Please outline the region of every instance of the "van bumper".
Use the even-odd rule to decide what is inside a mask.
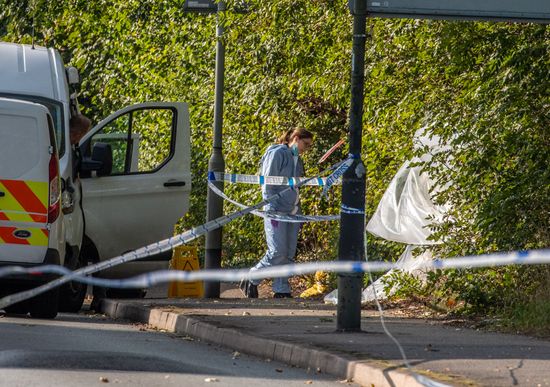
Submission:
[[[36,273],[32,274],[14,274],[6,276],[0,278],[0,283],[16,283],[29,282],[39,283],[48,282],[60,276],[58,274],[40,273]],[[36,267],[44,265],[60,265],[60,255],[58,250],[48,248],[43,262],[39,264],[31,264],[19,262],[6,262],[4,261],[0,262],[0,267],[17,266],[28,268]]]

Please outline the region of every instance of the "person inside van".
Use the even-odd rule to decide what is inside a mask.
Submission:
[[[71,117],[69,123],[69,139],[73,153],[73,180],[78,179],[78,172],[80,164],[81,158],[80,150],[78,144],[82,137],[90,130],[91,126],[91,120],[87,117],[81,113],[77,113]]]
[[[90,130],[91,126],[91,122],[89,118],[87,118],[84,114],[79,113],[73,116],[72,116],[69,122],[70,132],[70,141],[71,145],[76,145],[85,134]]]

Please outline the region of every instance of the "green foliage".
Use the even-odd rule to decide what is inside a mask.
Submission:
[[[514,315],[514,311],[523,308],[530,309],[529,303],[533,303],[533,307],[549,299],[547,288],[542,288],[541,284],[550,283],[550,277],[548,268],[544,268],[524,266],[509,266],[492,269],[462,269],[436,270],[427,272],[425,278],[400,271],[396,271],[384,278],[385,291],[396,290],[392,296],[397,299],[410,298],[434,305],[440,305],[456,313],[475,314],[485,315],[510,313]]]
[[[447,220],[438,230],[437,237],[445,236],[446,243],[440,251],[454,255],[487,251],[536,248],[548,245],[550,225],[548,217],[544,215],[550,208],[550,174],[547,166],[550,161],[550,133],[547,128],[550,123],[548,114],[549,98],[548,70],[550,41],[547,27],[500,24],[472,23],[461,29],[463,35],[475,37],[460,53],[452,51],[451,61],[445,68],[452,77],[443,87],[450,91],[446,103],[453,100],[455,107],[452,113],[441,101],[432,103],[432,124],[435,131],[453,146],[453,151],[438,156],[439,165],[429,171],[438,177],[440,185],[449,187],[440,194],[440,200],[451,205]],[[451,24],[441,29],[442,45],[453,46],[458,44],[458,27]]]
[[[425,288],[423,280],[413,274],[399,270],[395,270],[383,278],[384,290],[385,294],[391,294],[394,288],[395,293],[393,295],[394,298],[408,298],[414,295],[417,297],[422,293]]]
[[[515,305],[510,312],[509,318],[505,319],[502,324],[504,328],[506,328],[515,332],[520,331],[525,333],[548,337],[550,336],[550,303],[546,300],[535,300],[534,302],[523,304],[519,304]]]
[[[369,19],[368,28],[363,144],[362,155],[367,168],[367,217],[372,215],[390,180],[403,162],[413,156],[412,137],[423,126],[441,137],[451,150],[438,154],[425,169],[441,188],[436,199],[450,208],[444,223],[434,228],[434,238],[446,241],[435,251],[441,257],[548,246],[550,238],[550,131],[548,70],[550,66],[550,27],[526,24]],[[183,0],[109,0],[85,1],[5,0],[0,9],[0,39],[30,43],[33,17],[36,25],[36,44],[58,47],[68,63],[78,67],[84,79],[81,97],[85,113],[97,120],[128,103],[156,100],[189,102],[191,115],[193,191],[191,209],[178,228],[185,229],[204,222],[206,189],[205,179],[212,140],[216,17],[183,13]],[[325,167],[316,161],[336,141],[346,135],[350,94],[351,18],[345,1],[321,0],[253,1],[247,14],[232,12],[236,1],[228,1],[228,11],[219,19],[225,23],[226,65],[224,119],[224,152],[227,172],[256,173],[262,152],[284,129],[300,126],[316,132],[315,148],[305,157],[306,175],[314,175]],[[509,305],[535,291],[536,286],[521,287],[525,295],[515,290],[531,269],[506,268],[442,273],[430,280],[439,293],[456,295],[474,308]],[[262,221],[247,216],[224,228],[224,264],[246,266],[258,259],[264,249]],[[305,224],[299,247],[301,260],[334,259],[337,254],[338,224]],[[314,187],[302,189],[304,213],[337,213],[340,193],[335,189],[322,201]],[[369,258],[394,261],[402,247],[369,236]],[[227,194],[248,205],[261,199],[257,187],[226,184]],[[425,292],[413,279],[402,279],[413,292]],[[342,148],[328,162],[336,162],[347,154]],[[545,284],[546,278],[538,277],[538,284]],[[225,212],[235,210],[227,204]]]

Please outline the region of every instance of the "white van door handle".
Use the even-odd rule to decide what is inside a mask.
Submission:
[[[166,187],[176,187],[185,186],[186,184],[186,182],[184,181],[169,181],[162,184]]]

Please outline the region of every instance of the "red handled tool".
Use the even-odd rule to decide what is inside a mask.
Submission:
[[[341,139],[334,145],[319,159],[318,164],[320,164],[324,162],[329,156],[345,142],[345,139]]]

